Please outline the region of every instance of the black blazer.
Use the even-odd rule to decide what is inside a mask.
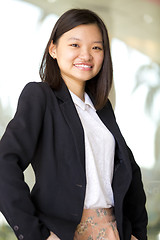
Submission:
[[[69,92],[65,84],[63,82],[61,89],[57,91],[51,89],[47,83],[38,83],[34,82],[26,85],[20,96],[16,113],[13,119],[8,125],[5,133],[0,142],[0,209],[13,229],[18,239],[37,240],[45,240],[49,235],[49,231],[53,232],[62,240],[72,240],[76,227],[80,221],[82,216],[86,186],[85,163],[84,132],[80,120]],[[113,189],[115,205],[115,214],[118,228],[121,240],[130,240],[131,234],[135,236],[140,240],[146,240],[147,236],[146,232],[147,218],[145,207],[146,198],[143,189],[140,170],[134,159],[132,154],[125,142],[118,127],[109,99],[106,105],[102,110],[96,111],[103,122],[112,133],[116,141],[115,162],[113,182]],[[23,172],[31,162],[36,176],[36,182],[31,194],[27,185],[24,181]]]

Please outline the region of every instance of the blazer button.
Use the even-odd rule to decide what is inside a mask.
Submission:
[[[18,239],[19,237],[19,240],[23,240],[24,238],[24,236],[23,235],[19,235]]]
[[[77,217],[79,215],[75,213],[71,213],[71,215]]]
[[[80,188],[84,187],[80,184],[76,184],[77,187],[82,187]]]
[[[12,228],[16,231],[20,230],[18,229],[20,228],[16,225]]]

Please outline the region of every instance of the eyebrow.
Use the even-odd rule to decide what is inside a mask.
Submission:
[[[74,37],[72,37],[68,39],[68,41],[71,40],[83,41],[81,39]],[[103,44],[103,41],[95,41],[92,43],[98,43]]]
[[[82,41],[80,39],[75,37],[72,37],[68,39],[68,41],[71,40],[75,40]]]

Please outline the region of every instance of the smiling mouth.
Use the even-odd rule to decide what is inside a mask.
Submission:
[[[93,68],[93,66],[84,64],[74,64],[74,66],[80,69],[85,70],[89,70]]]

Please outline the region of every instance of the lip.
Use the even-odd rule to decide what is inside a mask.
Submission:
[[[85,70],[88,71],[92,69],[93,67],[93,65],[88,63],[77,63],[73,64],[75,67],[81,70]]]

